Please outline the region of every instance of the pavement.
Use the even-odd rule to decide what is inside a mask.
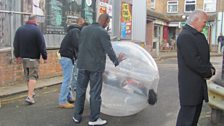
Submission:
[[[15,100],[16,99],[23,98],[25,97],[17,94],[21,94],[27,92],[27,84],[26,86],[25,82],[18,82],[17,84],[13,85],[9,85],[0,87],[0,109],[2,104],[3,105]],[[36,89],[39,89],[55,85],[61,84],[63,78],[61,77],[63,76],[57,76],[55,77],[43,79],[39,79],[37,82]],[[150,52],[150,53],[157,63],[165,59],[170,58],[175,58],[177,55],[176,51],[163,51],[159,53],[159,56],[156,55],[155,50],[154,52]],[[223,56],[220,54],[211,52],[211,56]]]

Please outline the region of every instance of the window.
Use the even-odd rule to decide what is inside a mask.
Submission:
[[[151,4],[150,7],[154,9],[155,9],[155,1],[157,0],[151,0]]]
[[[167,13],[177,13],[178,11],[178,1],[176,0],[171,0],[173,1],[170,0],[168,1],[167,2]]]
[[[185,12],[191,12],[195,10],[196,2],[196,0],[185,0]]]
[[[204,3],[203,8],[205,12],[216,12],[216,0],[204,0]]]

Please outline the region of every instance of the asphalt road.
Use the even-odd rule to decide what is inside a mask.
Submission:
[[[83,120],[80,124],[76,124],[72,121],[73,109],[61,109],[57,108],[58,103],[57,103],[59,88],[59,86],[54,86],[41,89],[36,91],[37,95],[35,99],[36,99],[37,103],[33,105],[29,106],[24,103],[24,99],[19,99],[7,104],[3,105],[0,111],[0,126],[87,126],[88,120],[89,109],[89,105],[86,103],[85,110],[83,116]],[[102,114],[102,118],[108,120],[107,126],[175,126],[177,114],[179,109],[178,91],[177,80],[177,68],[176,59],[175,58],[171,59],[167,59],[158,63],[158,66],[160,74],[160,79],[158,87],[158,100],[157,104],[153,106],[149,106],[142,111],[134,115],[126,117],[115,117]],[[210,115],[211,111],[207,104],[204,104],[199,124],[201,126],[216,126],[210,123]],[[221,57],[212,58],[213,63],[219,70],[221,62]]]

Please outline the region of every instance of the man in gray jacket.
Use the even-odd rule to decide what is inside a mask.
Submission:
[[[110,18],[108,14],[101,14],[98,19],[98,23],[94,23],[82,29],[81,34],[80,40],[77,66],[79,69],[77,83],[75,109],[75,111],[73,119],[76,123],[80,123],[82,118],[82,114],[84,109],[85,95],[89,80],[90,82],[90,116],[88,124],[91,125],[103,125],[107,123],[107,121],[100,118],[101,97],[102,83],[102,75],[105,69],[106,58],[106,54],[107,54],[112,62],[113,62],[115,66],[119,65],[119,62],[123,60],[124,58],[124,54],[122,53],[117,57],[112,47],[109,34],[107,32],[104,28],[109,24]]]

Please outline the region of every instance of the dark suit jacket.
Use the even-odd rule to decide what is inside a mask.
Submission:
[[[188,25],[184,25],[182,32],[179,35],[177,39],[177,44],[178,52],[177,50],[178,62],[178,76],[179,90],[180,104],[183,105],[196,105],[202,103],[204,99],[207,103],[208,101],[208,97],[206,79],[204,78],[210,78],[212,75],[211,68],[213,67],[210,62],[210,58],[209,47],[208,43],[204,35]]]
[[[119,64],[118,60],[113,49],[111,44],[110,37],[106,30],[102,28],[103,27],[96,23],[93,24],[88,26],[87,26],[82,29],[80,39],[78,57],[77,66],[80,70],[81,69],[92,71],[98,71],[103,72],[105,68],[106,56],[107,53],[108,55],[111,60],[115,65],[115,66]]]

